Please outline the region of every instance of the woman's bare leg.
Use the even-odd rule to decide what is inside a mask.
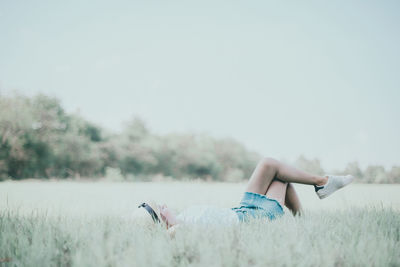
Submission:
[[[266,195],[268,198],[277,200],[281,205],[282,207],[286,204],[285,203],[287,188],[288,183],[284,182],[274,179],[267,190]]]
[[[250,179],[247,185],[246,191],[265,195],[274,178],[278,179],[284,182],[291,183],[298,183],[314,185],[324,185],[327,181],[328,178],[323,176],[313,175],[299,170],[291,166],[271,158],[264,158],[259,162]]]
[[[271,184],[267,190],[266,195],[268,198],[277,200],[281,205],[283,207],[284,205],[291,211],[294,216],[296,215],[300,215],[302,212],[302,208],[300,202],[300,201],[294,188],[292,184],[280,181],[281,180],[274,179],[271,183]]]
[[[301,215],[303,212],[301,204],[298,196],[293,185],[294,184],[289,183],[287,187],[285,199],[285,204],[287,208],[291,211],[294,216],[299,215]]]

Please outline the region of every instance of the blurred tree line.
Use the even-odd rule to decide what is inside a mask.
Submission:
[[[123,179],[146,179],[146,177],[172,177],[176,179],[183,179],[198,178],[208,180],[237,181],[249,176],[259,158],[258,154],[248,151],[242,144],[230,139],[217,140],[204,135],[180,134],[172,134],[160,136],[151,133],[142,120],[135,118],[128,123],[121,133],[108,133],[103,129],[75,114],[67,114],[62,107],[58,99],[40,95],[33,97],[28,97],[20,95],[4,96],[0,95],[0,179],[47,178],[88,177],[117,176]]]
[[[363,183],[400,183],[400,166],[393,166],[390,170],[386,171],[384,167],[380,165],[373,165],[367,166],[363,171],[360,167],[357,161],[348,163],[343,170],[335,170],[331,172],[331,174],[344,175],[350,174],[356,177],[356,182]],[[302,170],[321,175],[327,174],[326,173],[321,166],[319,159],[308,160],[304,156],[300,156],[296,162],[296,166]]]
[[[170,134],[161,136],[151,133],[142,120],[134,118],[127,124],[121,133],[111,133],[75,114],[66,114],[58,99],[42,95],[31,97],[19,95],[5,96],[0,95],[0,179],[51,178],[107,177],[118,180],[142,180],[167,177],[171,179],[198,179],[224,181],[239,181],[248,178],[261,156],[246,149],[243,145],[232,139],[216,139],[205,135],[183,134]],[[341,173],[349,173],[361,178],[360,181],[370,183],[400,183],[400,167],[395,166],[388,172],[381,166],[370,166],[363,172],[355,161],[349,164]],[[309,160],[302,156],[297,160],[296,165],[304,170],[319,174],[325,174],[318,159]]]

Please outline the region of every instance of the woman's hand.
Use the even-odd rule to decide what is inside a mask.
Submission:
[[[180,225],[179,224],[175,224],[175,225],[170,227],[170,228],[167,229],[167,232],[171,238],[174,238],[176,233],[176,229],[180,227]]]

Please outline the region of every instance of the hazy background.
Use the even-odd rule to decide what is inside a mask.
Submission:
[[[39,92],[58,97],[68,112],[79,111],[82,116],[112,130],[120,130],[126,121],[134,115],[141,117],[155,133],[187,132],[206,133],[216,137],[232,137],[261,154],[293,160],[303,153],[306,157],[318,157],[326,169],[342,168],[350,161],[358,160],[362,166],[380,164],[388,168],[400,161],[399,91],[400,39],[400,3],[396,1],[311,1],[307,2],[239,1],[142,1],[12,1],[0,0],[0,94],[7,93],[15,89],[27,95],[33,95]]]
[[[399,241],[400,217],[400,1],[208,1],[190,1],[0,0],[0,266],[12,266],[159,266],[249,266],[400,266]],[[163,227],[145,228],[134,214],[139,204],[150,199],[179,211],[194,205],[213,205],[228,208],[238,206],[248,179],[262,156],[270,156],[287,161],[301,169],[314,174],[352,174],[358,179],[352,184],[320,202],[312,186],[295,185],[305,211],[303,216],[293,218],[286,208],[284,217],[274,222],[258,221],[233,227],[181,227],[174,239],[169,238]]]

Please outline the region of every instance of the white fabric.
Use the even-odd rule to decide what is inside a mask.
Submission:
[[[337,190],[351,183],[354,179],[353,175],[339,176],[328,175],[328,182],[324,185],[322,189],[321,189],[316,192],[319,198],[321,199],[325,198]]]
[[[200,205],[202,206],[192,206],[186,209],[180,213],[177,217],[178,221],[179,221],[185,224],[204,224],[221,225],[225,225],[238,224],[239,222],[238,216],[236,214],[232,209],[212,206]]]

